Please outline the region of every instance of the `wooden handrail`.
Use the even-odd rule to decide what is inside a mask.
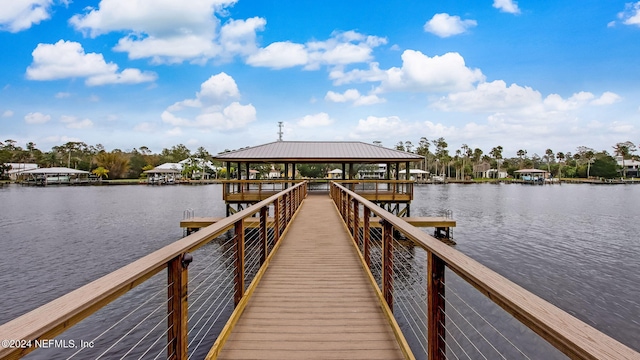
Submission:
[[[640,359],[639,353],[528,291],[499,274],[460,252],[450,247],[403,220],[337,183],[333,182],[334,186],[392,225],[394,229],[401,232],[410,240],[441,260],[454,272],[543,338],[571,358],[582,359]],[[332,191],[335,200],[336,193]]]
[[[236,223],[261,211],[262,208],[274,202],[282,196],[290,194],[305,183],[301,182],[292,187],[270,197],[257,204],[224,219],[183,238],[77,289],[58,298],[0,326],[0,339],[31,340],[52,339],[56,336],[111,302],[167,267],[169,262],[178,257],[195,250],[216,238],[235,226]],[[0,348],[0,359],[18,359],[34,349]]]

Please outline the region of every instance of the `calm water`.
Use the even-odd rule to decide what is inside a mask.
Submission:
[[[640,221],[640,186],[605,186],[583,185],[537,186],[480,184],[476,185],[417,185],[411,216],[439,215],[443,210],[451,210],[459,225],[454,231],[456,248],[529,290],[631,347],[640,350]],[[196,216],[224,216],[221,187],[217,185],[158,187],[135,186],[71,187],[28,188],[13,185],[0,188],[0,285],[0,324],[7,321],[129,263],[182,237],[179,221],[185,209],[194,208]]]

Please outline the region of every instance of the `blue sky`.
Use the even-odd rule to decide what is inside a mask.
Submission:
[[[154,152],[181,143],[193,150],[202,145],[212,153],[277,140],[277,122],[284,122],[284,140],[337,140],[380,141],[389,148],[399,142],[444,137],[452,151],[464,144],[489,152],[493,146],[503,146],[505,156],[514,156],[519,148],[542,155],[545,149],[574,152],[581,145],[611,152],[613,144],[624,141],[640,142],[640,1],[522,1],[502,0],[429,2],[425,1],[393,1],[121,0],[83,1],[57,0],[5,0],[0,8],[0,40],[5,50],[0,55],[0,140],[13,139],[23,146],[31,140],[43,151],[71,140],[104,145],[107,150],[147,146]]]

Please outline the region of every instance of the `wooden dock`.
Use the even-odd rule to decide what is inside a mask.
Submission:
[[[384,311],[381,302],[364,270],[356,250],[330,198],[325,195],[309,195],[303,204],[270,265],[220,352],[218,359],[404,359],[391,323]]]
[[[456,221],[450,218],[442,217],[403,217],[402,219],[413,226],[420,227],[424,227],[447,228],[456,227]],[[180,227],[190,229],[192,230],[202,228],[217,223],[225,218],[213,217],[193,217],[191,218],[180,221]],[[248,218],[244,220],[245,227],[259,227],[259,218]],[[374,218],[370,220],[371,227],[381,227],[379,218]],[[268,218],[267,222],[272,222],[274,218]],[[361,220],[361,225],[364,223]]]

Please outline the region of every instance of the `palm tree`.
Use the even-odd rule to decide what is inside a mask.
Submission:
[[[489,154],[496,160],[497,167],[497,171],[496,178],[499,178],[500,166],[500,161],[503,157],[502,158],[502,153],[503,149],[502,146],[493,147]]]
[[[562,165],[565,159],[565,154],[562,152],[558,152],[556,155],[557,160],[558,158],[559,168],[558,173],[558,178],[561,178],[562,176]]]
[[[589,150],[585,152],[582,157],[583,158],[586,160],[587,164],[587,178],[591,177],[590,176],[590,167],[595,157],[595,153],[593,150]]]
[[[427,171],[428,169],[428,165],[427,160],[429,153],[429,148],[430,144],[429,140],[425,137],[421,137],[418,147],[415,151],[420,155],[424,157],[424,165],[423,170]]]
[[[431,142],[436,146],[435,155],[436,158],[442,166],[442,175],[443,173],[444,175],[445,171],[444,165],[448,164],[448,160],[449,156],[447,148],[448,144],[446,142],[443,137],[441,137]]]
[[[551,161],[554,157],[554,152],[550,149],[546,149],[545,153],[545,157],[547,161],[548,172],[551,173],[550,168],[550,163]]]
[[[526,157],[527,151],[523,149],[521,149],[517,151],[517,155],[520,159],[520,161],[519,168],[522,169],[523,167],[524,158]]]
[[[103,177],[109,178],[108,177],[109,170],[104,168],[104,167],[101,166],[91,171],[94,174],[102,180]]]

